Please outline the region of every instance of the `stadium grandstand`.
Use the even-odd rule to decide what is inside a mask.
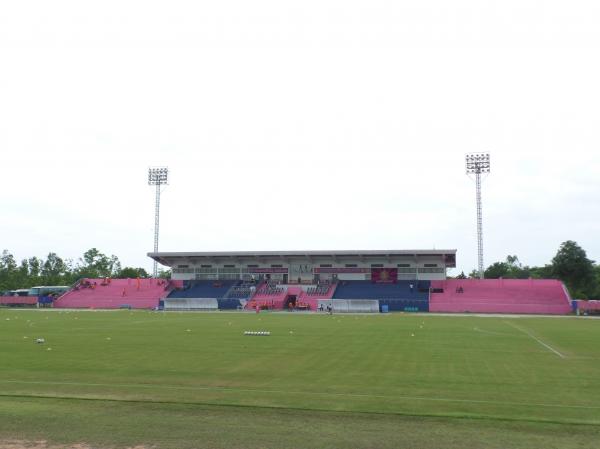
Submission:
[[[445,280],[447,269],[456,266],[456,250],[373,250],[369,251],[304,251],[220,252],[150,253],[149,256],[161,264],[172,268],[172,279],[183,283],[183,287],[174,289],[162,303],[164,310],[252,310],[261,309],[284,310],[329,310],[343,312],[418,311],[428,311],[429,288],[431,280]]]
[[[157,252],[147,254],[155,261],[172,269],[172,290],[159,304],[166,310],[253,310],[257,309],[356,312],[377,312],[400,311],[404,312],[566,314],[571,311],[570,297],[563,283],[555,280],[447,280],[447,269],[456,267],[456,250],[390,250],[346,251],[172,252]]]
[[[0,299],[0,306],[25,307],[48,307],[78,309],[155,309],[168,311],[269,310],[378,313],[384,312],[489,313],[565,315],[569,313],[590,314],[598,313],[600,306],[590,302],[572,301],[565,286],[559,280],[509,279],[447,279],[447,270],[456,267],[456,250],[383,250],[345,251],[178,252],[152,252],[149,257],[172,270],[171,279],[81,279],[74,286],[38,287],[7,292]]]

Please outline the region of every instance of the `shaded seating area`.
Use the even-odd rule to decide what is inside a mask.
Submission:
[[[218,281],[211,281],[184,281],[182,288],[174,290],[169,294],[168,298],[222,298],[228,291],[232,287],[236,284],[236,281],[226,281],[222,280]]]
[[[204,303],[198,300],[210,300],[210,307],[196,307],[192,310],[233,310],[242,308],[242,301],[246,301],[247,294],[251,293],[251,289],[247,285],[239,283],[241,281],[221,280],[209,281],[184,281],[183,287],[172,291],[165,301],[165,310],[167,310],[167,304],[170,300],[177,299],[185,299],[197,301],[187,304],[209,304],[209,302]]]
[[[329,292],[333,287],[333,284],[329,282],[322,282],[313,287],[309,287],[306,291],[306,295],[311,296],[327,296]]]
[[[216,299],[190,298],[167,298],[164,302],[164,311],[214,311],[218,309],[218,302]]]
[[[239,299],[246,300],[252,296],[256,291],[256,285],[251,282],[239,281],[238,283],[233,285],[224,296],[223,299]]]
[[[431,285],[431,281],[399,281],[395,283],[374,283],[370,281],[339,281],[334,295],[334,299],[398,299],[427,300],[429,297],[429,289]]]
[[[276,296],[281,294],[285,292],[285,289],[277,283],[270,281],[266,281],[261,285],[259,286],[256,292],[257,295],[268,296]]]
[[[339,281],[333,297],[335,299],[367,299],[378,300],[380,308],[385,305],[388,311],[425,312],[429,311],[429,293],[431,285],[431,281],[399,281],[395,283],[375,283],[368,281]]]

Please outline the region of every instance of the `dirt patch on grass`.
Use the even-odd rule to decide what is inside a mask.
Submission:
[[[0,449],[104,449],[97,446],[92,446],[85,443],[77,443],[66,445],[59,445],[51,444],[44,440],[36,441],[10,440],[0,440]],[[127,449],[151,449],[150,447],[141,445],[124,448]]]

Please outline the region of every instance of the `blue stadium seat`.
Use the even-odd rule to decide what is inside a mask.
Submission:
[[[218,299],[218,306],[219,310],[235,310],[241,308],[242,306],[239,299],[231,298],[227,299]]]
[[[373,283],[369,281],[340,281],[333,298],[346,299],[402,299],[425,300],[429,298],[430,281],[397,281],[397,283]],[[412,283],[413,289],[409,289]]]
[[[184,283],[184,290],[174,290],[169,296],[169,298],[222,298],[227,292],[237,281],[191,281],[188,283]]]
[[[428,281],[397,281],[397,283],[373,283],[369,281],[340,281],[334,295],[334,299],[374,299],[379,300],[380,307],[387,304],[389,311],[422,311],[424,312],[429,310],[429,290],[431,283]],[[413,288],[410,287],[412,283]]]

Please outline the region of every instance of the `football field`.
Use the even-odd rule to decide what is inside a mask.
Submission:
[[[189,313],[134,311],[45,311],[1,309],[0,314],[0,440],[48,441],[54,444],[85,443],[97,448],[140,446],[163,448],[400,448],[600,448],[600,320],[577,318],[446,316],[398,314],[356,315],[327,315],[292,313]],[[271,336],[245,336],[244,331],[269,331]]]

